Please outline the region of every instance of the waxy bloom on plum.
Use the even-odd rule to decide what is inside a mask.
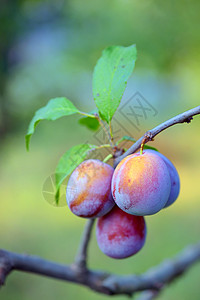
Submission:
[[[111,190],[111,182],[114,169],[109,165],[98,160],[93,159],[89,159],[81,163],[72,173],[68,182],[66,193],[67,202],[70,209],[74,214],[78,216],[87,218],[98,217],[102,216],[109,212],[115,204],[112,197]]]
[[[148,149],[143,151],[146,153],[153,153],[158,155],[162,158],[166,165],[168,169],[171,181],[171,188],[169,197],[167,202],[164,207],[167,207],[174,203],[178,196],[180,191],[180,179],[177,171],[175,167],[169,159],[165,156],[159,152],[152,150]]]
[[[112,182],[112,191],[113,197],[116,203],[121,209],[130,214],[143,216],[146,215],[151,215],[156,213],[164,207],[168,201],[171,189],[171,182],[168,169],[164,161],[155,153],[144,152],[143,154],[137,153],[128,156],[119,163],[114,172]]]
[[[137,253],[143,246],[145,242],[146,234],[146,227],[144,217],[131,215],[126,213],[116,206],[109,212],[109,213],[102,217],[98,219],[97,224],[96,230],[96,234],[98,245],[101,251],[108,256],[114,258],[120,259],[128,257],[133,255]]]

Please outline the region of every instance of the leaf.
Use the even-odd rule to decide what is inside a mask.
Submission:
[[[86,159],[90,152],[98,148],[98,146],[89,144],[80,144],[73,147],[66,152],[61,158],[56,168],[55,178],[56,184],[56,196],[55,194],[56,200],[57,205],[59,201],[59,193],[60,187],[65,178],[72,173],[75,168],[82,162]]]
[[[160,151],[156,148],[145,144],[143,149],[150,149],[158,152]]]
[[[81,118],[79,121],[80,124],[87,127],[89,129],[95,131],[99,128],[100,125],[97,119],[89,117],[83,117],[85,118]]]
[[[127,47],[117,46],[113,46],[106,48],[103,52],[101,57],[98,61],[95,67],[93,75],[93,96],[101,117],[104,120],[109,124],[114,114],[120,103],[123,94],[126,87],[127,81],[131,74],[134,68],[137,54],[135,45]]]
[[[29,147],[30,139],[35,130],[36,127],[41,120],[55,120],[59,118],[77,113],[79,114],[86,115],[92,118],[96,118],[95,117],[94,115],[87,114],[80,111],[75,107],[71,101],[64,97],[59,97],[61,98],[55,98],[50,100],[47,104],[47,105],[37,110],[34,116],[29,125],[28,130],[26,136],[26,147],[29,151]]]
[[[129,136],[123,136],[121,139],[116,142],[116,145],[119,145],[122,141],[126,140],[134,142],[135,142],[137,141],[133,138]]]

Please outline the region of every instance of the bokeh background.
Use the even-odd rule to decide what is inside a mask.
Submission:
[[[140,137],[146,130],[173,116],[199,104],[200,84],[200,21],[199,17],[200,5],[199,0],[183,1],[171,0],[163,2],[152,0],[143,1],[127,0],[97,0],[39,1],[1,0],[0,11],[0,201],[0,247],[13,251],[32,254],[63,263],[72,263],[78,245],[85,221],[72,215],[66,206],[57,208],[49,204],[43,196],[43,185],[54,172],[59,157],[72,146],[80,143],[97,141],[95,134],[78,123],[78,117],[73,116],[53,122],[45,121],[39,125],[32,139],[29,153],[26,152],[24,137],[30,120],[37,109],[46,104],[49,99],[58,96],[66,96],[82,110],[89,111],[95,108],[92,98],[92,72],[96,62],[104,48],[110,45],[122,45],[126,46],[136,43],[138,51],[138,58],[133,75],[129,81],[122,105],[137,91],[155,108],[156,114],[149,112],[146,118],[140,116],[137,130],[129,121],[125,123],[122,130],[127,135],[127,130],[136,138]],[[146,218],[148,233],[146,244],[142,251],[132,258],[118,261],[107,257],[101,253],[97,246],[94,231],[89,250],[89,267],[102,269],[120,274],[140,273],[157,264],[167,257],[172,257],[186,245],[198,241],[200,233],[200,192],[199,187],[200,159],[199,155],[200,141],[200,118],[196,117],[191,124],[177,125],[160,134],[151,145],[155,146],[176,165],[181,178],[181,190],[179,198],[173,206],[154,215]],[[0,300],[14,299],[18,300],[48,298],[49,300],[60,299],[109,299],[109,297],[97,294],[83,287],[33,275],[14,272],[8,277],[6,285],[0,292]],[[185,275],[164,290],[158,299],[199,299],[200,291],[199,279],[200,267],[198,263]],[[123,123],[119,112],[115,119]],[[53,186],[49,185],[50,194],[53,194]],[[116,299],[127,299],[121,296]]]

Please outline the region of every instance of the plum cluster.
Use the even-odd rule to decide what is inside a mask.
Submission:
[[[88,218],[98,218],[96,230],[97,243],[102,252],[110,257],[119,259],[128,257],[134,255],[143,247],[146,237],[146,226],[144,216],[154,214],[164,208],[168,207],[177,199],[180,188],[180,182],[178,172],[172,163],[163,155],[155,150],[144,150],[142,154],[136,153],[128,156],[119,163],[115,170],[109,165],[98,160],[90,159],[83,162],[73,171],[68,182],[66,194],[68,206],[73,213],[78,216]]]

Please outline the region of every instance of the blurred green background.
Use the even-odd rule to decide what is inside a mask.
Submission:
[[[0,11],[0,194],[0,247],[12,251],[32,254],[63,263],[72,263],[85,221],[72,215],[66,206],[57,208],[51,205],[43,197],[43,185],[54,172],[59,157],[73,145],[86,142],[97,142],[98,136],[78,124],[78,118],[73,116],[53,122],[44,122],[39,125],[32,139],[29,154],[25,150],[24,136],[29,122],[35,111],[56,96],[66,96],[81,109],[87,111],[95,108],[92,98],[92,71],[97,60],[106,46],[117,44],[126,46],[136,43],[138,51],[138,58],[134,73],[127,86],[122,105],[138,91],[157,112],[155,116],[150,111],[146,118],[139,117],[138,130],[126,119],[124,124],[119,110],[115,120],[123,123],[120,134],[129,132],[136,138],[140,137],[146,130],[173,116],[199,104],[200,84],[200,22],[199,18],[200,2],[196,0],[186,1],[156,1],[112,0],[82,1],[78,0],[58,1],[39,1],[1,0]],[[199,135],[200,118],[196,117],[191,124],[177,125],[160,134],[151,145],[155,146],[176,165],[181,178],[181,190],[179,198],[173,206],[154,215],[146,218],[148,232],[146,244],[142,251],[135,256],[124,260],[114,260],[103,255],[98,248],[94,232],[89,250],[89,267],[97,269],[102,269],[120,274],[140,273],[157,264],[167,257],[172,257],[186,245],[198,241],[200,233],[200,197],[199,182],[200,159],[199,155],[200,141]],[[109,297],[97,294],[84,287],[23,273],[14,272],[8,278],[5,286],[0,290],[0,300],[50,299],[109,299]],[[200,291],[199,279],[200,267],[198,263],[185,275],[165,289],[158,299],[199,299]],[[121,296],[116,299],[127,299]]]

